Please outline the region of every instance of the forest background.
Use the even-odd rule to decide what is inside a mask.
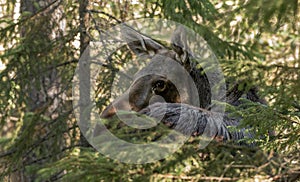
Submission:
[[[137,181],[159,181],[188,181],[209,180],[213,181],[262,180],[292,181],[300,178],[300,83],[299,79],[300,49],[300,2],[296,0],[229,0],[225,1],[211,0],[117,0],[103,1],[83,0],[79,1],[61,0],[28,0],[10,1],[0,0],[0,7],[0,135],[0,179],[6,181]],[[251,125],[257,134],[255,139],[257,147],[253,148],[213,142],[203,150],[197,150],[197,138],[188,142],[178,151],[164,160],[142,165],[127,164],[112,160],[95,151],[81,135],[73,112],[72,99],[72,80],[80,57],[90,41],[99,39],[99,33],[119,23],[141,18],[161,18],[175,21],[189,27],[204,38],[216,55],[222,67],[226,79],[236,81],[242,85],[246,85],[245,90],[254,86],[259,88],[260,97],[266,99],[267,105],[245,101],[242,107],[227,109],[234,109],[236,113],[243,117],[242,124]],[[109,70],[100,83],[102,97],[96,101],[100,109],[107,105],[110,97],[109,92],[114,72]],[[122,61],[131,57],[120,56],[118,64],[122,66]],[[275,136],[267,134],[274,130]]]

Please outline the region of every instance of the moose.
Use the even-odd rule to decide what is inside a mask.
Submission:
[[[138,57],[150,59],[149,63],[135,75],[133,81],[127,91],[107,106],[101,114],[101,118],[107,119],[115,116],[118,110],[133,111],[153,118],[160,119],[162,123],[184,134],[195,136],[202,135],[205,129],[214,130],[210,132],[211,137],[222,141],[226,141],[230,140],[238,142],[246,137],[254,137],[246,129],[230,130],[230,126],[239,126],[239,118],[230,118],[227,112],[223,115],[217,113],[209,110],[212,104],[212,95],[211,84],[203,68],[199,67],[192,59],[193,54],[187,44],[185,32],[183,27],[179,27],[173,32],[170,49],[155,40],[130,28],[124,28],[122,33],[130,50]],[[257,95],[257,91],[255,88],[251,89],[246,93],[242,90],[238,90],[238,83],[232,88],[226,91],[226,102],[234,106],[239,105],[239,98],[244,97],[255,102],[264,102]],[[93,135],[97,136],[97,125]],[[188,74],[186,77],[182,75]],[[207,125],[212,126],[207,128]]]

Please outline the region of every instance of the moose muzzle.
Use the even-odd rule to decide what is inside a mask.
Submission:
[[[130,105],[128,101],[128,95],[129,94],[125,93],[107,106],[101,114],[101,118],[105,119],[109,118],[113,116],[117,113],[118,110],[121,110],[130,111],[131,109]]]

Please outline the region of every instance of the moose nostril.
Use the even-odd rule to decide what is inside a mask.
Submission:
[[[116,110],[114,106],[111,105],[109,106],[101,113],[100,118],[104,118],[103,119],[112,117],[113,116],[116,114]]]

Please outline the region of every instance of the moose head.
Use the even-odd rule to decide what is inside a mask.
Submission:
[[[220,139],[220,141],[237,140],[243,139],[246,137],[251,138],[251,134],[245,129],[229,131],[228,126],[239,126],[239,118],[232,118],[228,117],[223,108],[224,104],[222,99],[225,94],[223,85],[224,79],[215,61],[216,60],[211,51],[205,46],[205,42],[200,42],[204,44],[199,46],[191,44],[190,40],[183,27],[179,26],[172,34],[171,39],[171,46],[168,47],[157,41],[125,25],[121,29],[122,36],[131,51],[139,58],[148,60],[147,64],[135,74],[130,85],[127,90],[105,108],[101,115],[102,121],[96,122],[95,126],[92,130],[91,142],[94,147],[111,156],[117,157],[121,161],[138,157],[142,161],[147,160],[144,155],[144,151],[148,151],[152,154],[158,151],[158,156],[164,156],[164,151],[170,151],[165,149],[161,150],[161,145],[164,148],[168,145],[179,147],[191,136],[201,136],[205,139],[199,145],[204,148],[212,139]],[[107,121],[112,123],[121,121],[118,119],[121,119],[122,123],[118,123],[116,129],[122,132],[119,126],[123,127],[124,122],[130,127],[129,132],[134,133],[139,129],[146,132],[155,130],[155,135],[152,141],[140,146],[135,144],[135,138],[133,143],[121,140],[110,132],[105,125]],[[161,125],[164,130],[165,126],[172,129],[167,134],[160,129]],[[139,112],[132,115],[127,112],[122,112],[118,115],[120,110]],[[122,116],[126,116],[122,118],[107,120],[115,115]],[[216,100],[222,102],[221,104],[211,102]],[[195,44],[200,43],[195,38]],[[154,127],[148,131],[149,126]],[[208,62],[208,66],[202,64]],[[127,133],[128,127],[124,127]],[[200,55],[197,50],[202,51]],[[233,103],[236,97],[233,97]],[[149,157],[153,160],[152,155]],[[171,151],[175,147],[171,147]],[[137,155],[141,151],[141,155]],[[123,42],[119,45],[124,45]]]
[[[174,32],[172,36],[170,49],[149,37],[138,32],[129,27],[124,26],[122,33],[123,37],[126,41],[129,48],[137,57],[144,59],[150,59],[149,63],[134,76],[133,81],[127,91],[106,107],[100,116],[103,118],[108,118],[114,116],[118,110],[132,110],[137,112],[148,106],[157,102],[176,103],[183,103],[203,108],[205,108],[211,104],[211,95],[210,84],[207,77],[201,68],[196,68],[195,63],[190,60],[192,54],[187,44],[187,40],[184,28],[179,26]]]

